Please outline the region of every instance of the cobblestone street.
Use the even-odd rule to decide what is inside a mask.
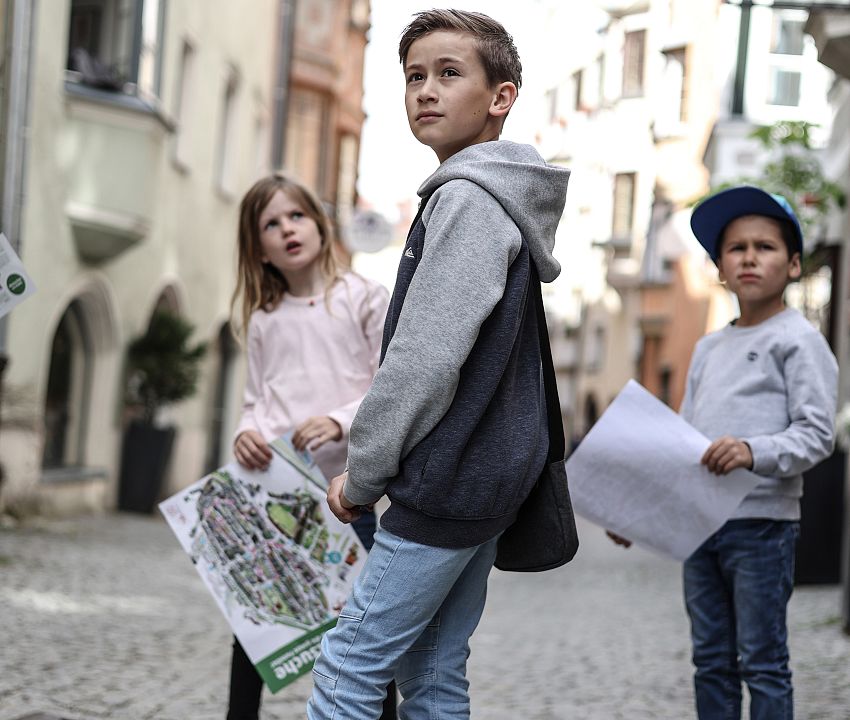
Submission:
[[[224,621],[183,552],[162,519],[110,514],[98,518],[40,522],[32,526],[0,530],[0,631],[4,640],[0,671],[0,720],[11,720],[41,713],[71,720],[224,720],[231,639]],[[470,664],[474,719],[479,720],[609,720],[676,719],[693,717],[687,623],[682,605],[679,566],[636,549],[625,551],[611,544],[598,529],[581,524],[582,547],[576,560],[564,569],[538,575],[512,575],[493,571],[486,614],[474,639]],[[850,718],[850,640],[840,632],[838,587],[804,587],[796,589],[790,608],[790,641],[797,696],[797,718],[816,720]],[[263,718],[279,720],[304,717],[303,707],[310,689],[309,676],[275,696],[266,694]]]

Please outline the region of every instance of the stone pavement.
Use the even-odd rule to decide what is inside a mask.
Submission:
[[[91,518],[51,521],[0,531],[0,720],[61,718],[71,720],[224,720],[231,640],[224,621],[169,529],[159,518],[120,514]],[[681,601],[679,566],[634,548],[627,551],[611,544],[598,529],[581,524],[582,547],[576,560],[563,569],[538,575],[492,574],[488,607],[472,645],[470,667],[475,720],[676,720],[693,717],[687,623]],[[850,716],[850,639],[840,632],[838,587],[803,587],[796,590],[790,608],[790,640],[797,695],[797,720],[848,720]],[[265,695],[264,720],[301,718],[310,686],[309,676],[275,696]]]

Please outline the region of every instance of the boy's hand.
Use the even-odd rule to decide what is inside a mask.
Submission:
[[[327,496],[328,505],[336,517],[342,522],[346,524],[352,522],[360,517],[360,512],[359,507],[350,502],[345,496],[343,492],[343,486],[349,474],[346,472],[341,475],[335,477],[331,482],[328,489]]]
[[[751,470],[753,466],[753,459],[752,452],[748,444],[736,438],[729,436],[724,436],[714,441],[705,452],[701,459],[701,463],[705,465],[710,472],[719,475],[724,475],[735,469],[740,468]]]
[[[614,543],[622,546],[628,548],[632,545],[631,541],[623,537],[616,534],[609,530],[605,530],[606,534]]]
[[[300,451],[306,448],[314,450],[329,441],[341,440],[342,436],[342,429],[336,421],[327,416],[315,416],[307,419],[295,428],[292,438],[292,442],[295,448]]]
[[[234,454],[237,461],[244,467],[254,470],[267,470],[272,457],[272,452],[262,436],[254,430],[246,430],[237,437],[234,446]]]

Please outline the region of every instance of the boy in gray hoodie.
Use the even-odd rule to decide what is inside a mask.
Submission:
[[[419,12],[401,36],[399,54],[406,78],[405,105],[413,136],[434,150],[441,165],[418,190],[422,200],[403,252],[384,331],[381,365],[351,427],[347,472],[332,481],[328,494],[329,507],[345,523],[386,494],[391,504],[382,517],[372,551],[335,628],[326,635],[313,671],[314,691],[308,706],[308,718],[377,718],[386,685],[395,677],[403,699],[401,717],[469,718],[466,667],[468,641],[481,616],[499,535],[510,525],[546,461],[548,448],[546,409],[532,283],[553,281],[561,269],[552,254],[556,228],[563,210],[569,171],[548,166],[532,147],[497,140],[521,84],[521,65],[512,39],[501,25],[483,14],[450,10]]]
[[[701,339],[694,350],[680,414],[712,441],[701,462],[719,476],[741,466],[762,477],[762,482],[742,502],[731,519],[684,563],[684,594],[691,623],[697,712],[701,720],[741,717],[741,682],[748,684],[751,719],[793,718],[791,673],[788,664],[786,609],[793,585],[793,565],[803,483],[802,473],[830,455],[833,448],[837,387],[837,363],[823,336],[798,311],[785,307],[782,296],[787,285],[800,277],[803,239],[799,222],[785,198],[743,185],[719,193],[705,200],[692,214],[691,224],[694,234],[718,266],[721,279],[737,297],[741,316],[728,326]]]

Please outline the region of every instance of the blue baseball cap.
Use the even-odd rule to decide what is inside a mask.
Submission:
[[[718,242],[723,231],[729,223],[740,217],[748,215],[760,215],[790,222],[795,232],[797,252],[803,253],[803,236],[800,224],[791,206],[783,196],[769,193],[759,188],[751,186],[739,186],[718,192],[700,203],[692,213],[690,224],[694,234],[713,260],[717,260]]]

